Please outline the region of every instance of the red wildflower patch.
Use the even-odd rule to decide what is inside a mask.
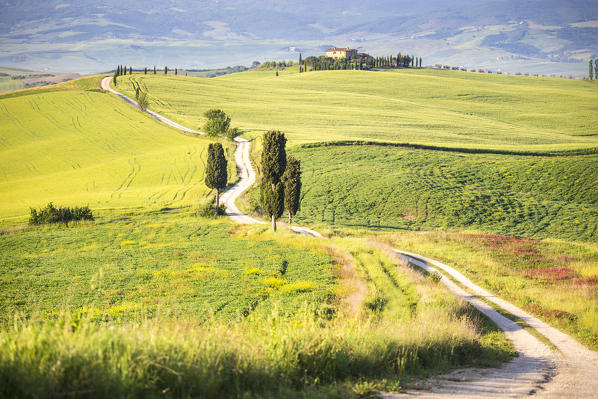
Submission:
[[[593,277],[588,277],[582,280],[576,282],[576,285],[581,286],[591,286],[598,285],[598,276],[591,276]]]
[[[545,268],[541,269],[529,270],[526,273],[528,277],[540,279],[549,282],[554,282],[575,280],[581,277],[576,271],[570,268],[562,267],[555,267],[551,268]]]

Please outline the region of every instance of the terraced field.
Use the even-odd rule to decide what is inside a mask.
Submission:
[[[115,97],[99,90],[99,76],[43,89],[28,90],[0,96],[0,218],[10,224],[10,220],[20,220],[28,213],[29,207],[39,207],[51,201],[61,205],[90,205],[93,209],[112,208],[155,207],[191,204],[203,199],[209,192],[203,182],[203,168],[208,140],[204,138],[188,136],[161,124]],[[235,179],[235,167],[232,161],[229,175]]]
[[[324,71],[299,74],[297,68],[288,68],[277,77],[274,71],[247,72],[208,79],[158,74],[137,74],[120,78],[117,89],[134,98],[134,88],[130,81],[135,80],[149,92],[151,109],[189,127],[202,126],[204,110],[216,106],[231,114],[234,124],[247,131],[277,128],[286,132],[292,144],[321,141],[368,139],[438,146],[528,151],[565,150],[598,147],[598,138],[595,127],[598,123],[598,112],[594,104],[598,103],[598,93],[590,82],[557,79],[494,75],[432,70],[398,70],[382,72],[364,71]]]
[[[331,146],[316,148],[295,148],[291,153],[301,160],[303,165],[304,195],[297,221],[335,225],[405,229],[472,230],[509,235],[543,237],[557,237],[572,240],[598,241],[598,155],[560,157],[517,156],[482,154],[462,154],[439,151],[413,150],[381,146]]]

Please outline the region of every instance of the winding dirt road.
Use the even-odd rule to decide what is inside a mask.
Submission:
[[[520,355],[499,368],[457,370],[451,373],[429,379],[420,390],[411,389],[404,393],[382,395],[387,398],[415,397],[420,398],[519,398],[532,396],[538,398],[598,398],[598,353],[589,350],[568,335],[563,333],[476,285],[458,271],[449,266],[422,256],[394,249],[398,257],[429,272],[438,272],[442,277],[440,281],[454,294],[470,303],[496,323],[513,343]],[[235,204],[236,199],[256,182],[256,175],[250,160],[250,142],[236,137],[237,146],[235,159],[240,175],[239,181],[221,196],[228,216],[237,223],[248,224],[266,224],[242,213]],[[550,348],[517,324],[499,313],[486,303],[480,297],[516,316],[543,335],[557,347],[558,352]],[[198,134],[203,133],[182,126],[152,111],[143,110],[163,123],[186,132]],[[133,106],[139,108],[134,100],[109,88],[111,77],[106,77],[101,82],[102,88],[120,97]],[[317,231],[292,225],[292,231],[316,237],[323,237]]]

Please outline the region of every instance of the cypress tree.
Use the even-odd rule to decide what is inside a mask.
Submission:
[[[301,67],[302,63],[302,53],[300,53],[299,56],[299,64]]]
[[[208,157],[207,161],[205,182],[206,186],[212,189],[216,189],[216,211],[218,212],[220,203],[219,200],[220,191],[226,187],[227,179],[227,161],[224,155],[224,151],[222,145],[219,143],[210,143],[208,149]]]
[[[132,66],[130,66],[129,69],[129,74],[132,75]]]
[[[147,67],[145,67],[144,70],[144,74],[147,75]]]
[[[598,78],[598,59],[595,59],[594,62],[594,76],[597,80]]]
[[[178,68],[175,68],[175,76],[178,75]]]
[[[168,68],[166,65],[164,69],[164,73],[166,76],[168,72]]]
[[[117,84],[117,72],[115,71],[113,78],[113,81],[115,87]]]
[[[289,155],[287,159],[285,171],[281,179],[284,186],[284,206],[288,213],[289,225],[292,223],[292,216],[295,216],[300,208],[301,180],[301,172],[300,161]]]
[[[286,168],[286,152],[285,147],[286,143],[286,139],[283,132],[277,131],[267,131],[263,137],[263,148],[261,160],[263,178],[261,186],[261,199],[264,209],[272,219],[272,225],[273,231],[276,231],[276,219],[279,218],[284,210],[284,189],[280,180]]]
[[[156,73],[156,67],[154,64],[154,76]]]
[[[591,58],[589,61],[589,79],[590,81],[593,80],[593,62]]]
[[[274,233],[276,230],[276,220],[282,216],[284,209],[284,187],[283,183],[279,181],[278,183],[272,184],[264,180],[260,184],[261,199],[264,210],[272,219],[272,226]]]

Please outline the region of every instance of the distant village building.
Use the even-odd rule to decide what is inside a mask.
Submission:
[[[343,58],[356,58],[358,53],[356,49],[344,48],[338,48],[334,47],[336,48],[330,48],[325,52],[325,56],[337,60]]]

